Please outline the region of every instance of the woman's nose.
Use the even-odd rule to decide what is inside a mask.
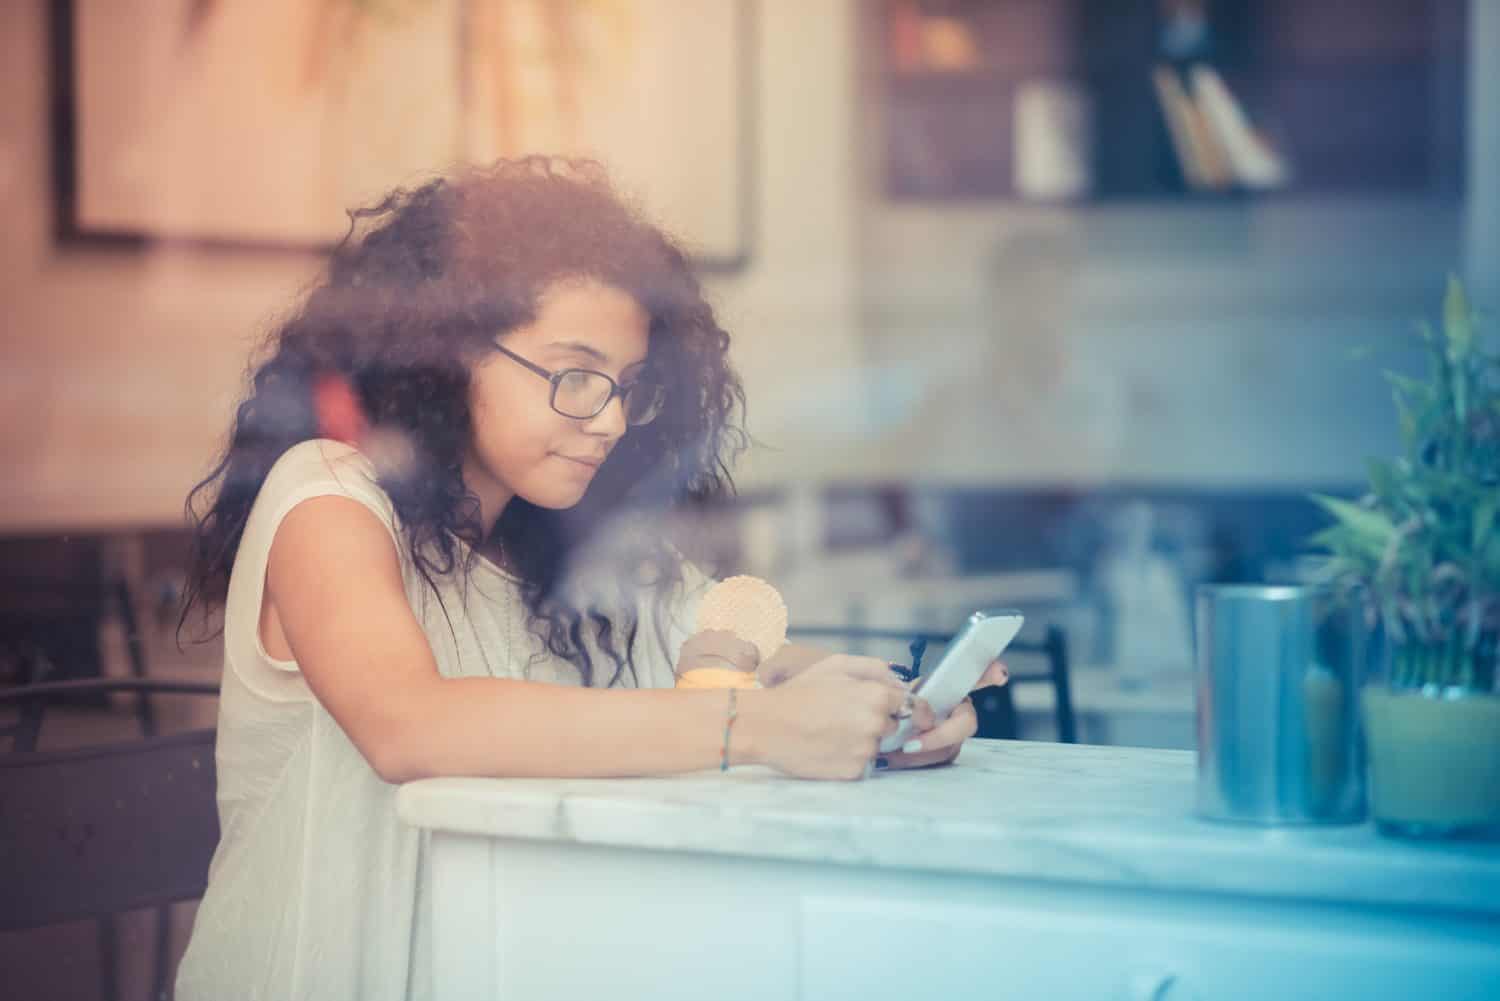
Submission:
[[[623,397],[615,394],[599,413],[585,422],[585,430],[591,434],[617,439],[625,433],[627,426]]]

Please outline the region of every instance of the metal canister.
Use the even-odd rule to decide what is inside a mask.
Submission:
[[[1358,692],[1365,671],[1366,640],[1356,612],[1339,605],[1328,591],[1312,586],[1231,585],[1200,585],[1196,597],[1195,636],[1198,769],[1196,810],[1205,818],[1269,824],[1357,823],[1365,817],[1364,771],[1359,733]]]

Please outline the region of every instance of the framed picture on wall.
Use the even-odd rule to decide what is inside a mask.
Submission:
[[[53,0],[52,34],[58,224],[63,239],[161,240],[316,249],[337,243],[349,227],[346,213],[396,186],[417,183],[458,164],[535,152],[600,158],[621,188],[685,243],[704,269],[734,269],[750,256],[753,167],[752,0]]]

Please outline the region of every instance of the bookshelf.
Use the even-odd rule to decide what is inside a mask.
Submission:
[[[1455,198],[1463,194],[1467,0],[877,0],[868,39],[873,50],[885,197],[898,203],[1029,198],[1083,202],[1133,200],[1233,200],[1247,197],[1356,195]],[[1291,171],[1280,183],[1248,184],[1231,169],[1210,185],[1195,177],[1169,127],[1153,69],[1166,64],[1190,93],[1195,66],[1211,66],[1270,153]],[[1076,138],[1063,146],[1063,164],[1080,173],[1070,190],[1038,193],[1024,164],[1047,135],[1049,116]],[[1041,119],[1019,109],[1041,107]]]

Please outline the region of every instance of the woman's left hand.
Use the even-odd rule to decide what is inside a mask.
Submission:
[[[971,699],[965,698],[944,721],[938,723],[932,709],[924,699],[916,698],[913,704],[913,725],[906,748],[918,743],[911,751],[904,750],[882,755],[888,769],[910,769],[951,763],[957,758],[963,743],[977,732],[977,717]],[[994,660],[972,689],[1004,685],[1009,681],[1008,670],[1002,661]]]
[[[737,637],[734,633],[727,630],[714,629],[699,631],[688,638],[682,646],[675,671],[679,677],[686,672],[701,668],[711,668],[735,670],[748,673],[756,671],[760,661],[758,649],[752,644]]]

